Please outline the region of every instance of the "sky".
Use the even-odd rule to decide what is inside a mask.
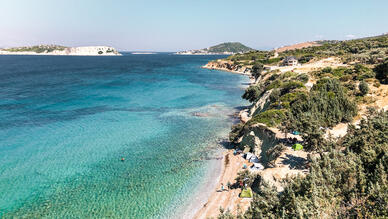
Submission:
[[[0,0],[0,47],[7,47],[46,44],[55,44],[67,46],[84,46],[103,45],[112,46],[122,51],[175,51],[204,48],[224,42],[239,42],[256,49],[269,49],[301,42],[328,39],[342,40],[377,35],[388,32],[388,0],[327,0],[323,1],[313,0],[239,0],[89,0]]]

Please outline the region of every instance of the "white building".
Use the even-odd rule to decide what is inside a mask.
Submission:
[[[293,56],[287,56],[283,61],[283,65],[288,66],[297,66],[298,64],[298,60]]]

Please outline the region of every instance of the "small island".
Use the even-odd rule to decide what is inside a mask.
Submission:
[[[10,48],[0,49],[0,55],[61,55],[82,56],[116,56],[121,55],[115,48],[106,46],[96,46],[74,47],[68,47],[56,45],[39,45],[35,46],[16,47]]]
[[[255,50],[242,44],[238,42],[225,42],[227,43],[222,43],[212,47],[196,50],[191,50],[181,51],[174,54],[183,55],[231,55],[253,51]]]

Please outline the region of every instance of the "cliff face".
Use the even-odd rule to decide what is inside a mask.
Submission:
[[[203,67],[203,68],[219,70],[232,72],[236,73],[245,74],[250,76],[251,74],[251,67],[238,65],[234,65],[233,62],[224,60],[216,60],[218,61],[214,61],[210,62],[204,66]]]
[[[76,47],[66,48],[65,50],[61,51],[57,51],[57,50],[53,52],[54,54],[63,55],[105,55],[103,56],[110,55],[120,55],[122,54],[118,53],[116,49],[112,47],[102,46],[89,46],[87,47]]]

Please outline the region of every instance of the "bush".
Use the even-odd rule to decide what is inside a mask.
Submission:
[[[362,96],[365,96],[369,91],[369,87],[367,83],[365,81],[361,81],[359,84],[359,89]]]
[[[264,69],[264,67],[262,63],[257,63],[253,65],[252,70],[252,76],[254,76],[255,80],[257,80],[261,74]]]
[[[282,82],[280,80],[276,80],[271,83],[271,84],[267,86],[265,90],[267,91],[273,89],[280,88],[282,86]]]
[[[296,78],[297,80],[302,82],[303,83],[307,83],[309,79],[309,76],[307,74],[303,73],[304,74],[299,74]]]
[[[299,88],[303,88],[305,87],[303,83],[298,81],[292,81],[284,83],[281,86],[283,95],[285,93],[291,92],[289,91]]]
[[[261,123],[265,124],[270,127],[273,127],[281,123],[285,118],[285,114],[283,110],[271,109],[260,113],[252,118],[248,123],[250,125],[254,124]]]
[[[274,165],[274,163],[276,160],[281,154],[285,149],[286,151],[286,146],[283,144],[279,144],[267,150],[266,154],[268,158],[269,163],[272,165]]]
[[[375,73],[376,71],[376,76],[375,76],[380,82],[380,83],[384,84],[388,84],[388,61],[387,59],[384,63],[377,65],[374,69]]]
[[[340,122],[350,122],[357,112],[356,104],[350,100],[344,88],[337,79],[324,78],[318,81],[313,87],[309,94],[308,98],[304,99],[298,99],[291,105],[290,110],[289,118],[293,121],[291,129],[302,131],[305,129],[305,125],[301,124],[306,121],[316,122],[318,126],[326,127],[330,127]]]
[[[254,86],[249,86],[245,91],[245,92],[242,96],[242,98],[248,100],[250,102],[254,102],[260,98],[260,94],[262,93],[258,86],[252,85]]]

